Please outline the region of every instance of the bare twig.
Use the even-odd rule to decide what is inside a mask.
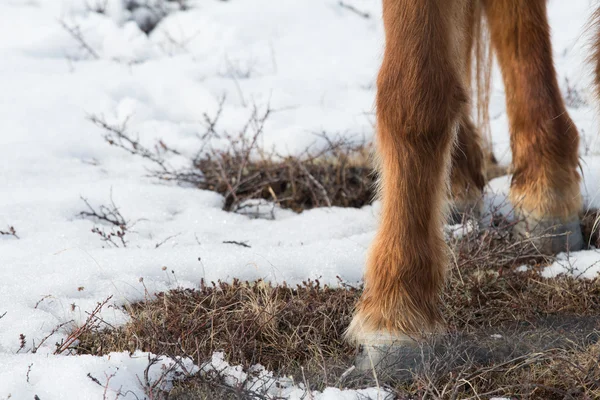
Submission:
[[[47,340],[61,329],[67,325],[71,324],[74,320],[69,320],[54,327],[51,332],[44,337],[36,346],[35,341],[33,341],[31,351],[31,353],[36,353]]]
[[[368,19],[371,17],[369,13],[361,11],[357,9],[353,6],[342,1],[339,1],[339,6],[348,10],[354,13],[363,18]]]
[[[171,239],[172,239],[181,235],[181,233],[178,233],[167,237],[163,240],[162,241],[155,244],[155,248],[158,248],[164,244]]]
[[[63,28],[78,42],[82,49],[83,49],[91,56],[95,59],[100,59],[99,55],[87,42],[83,36],[80,26],[76,24],[72,25],[67,24],[63,19],[58,21]]]
[[[96,125],[100,127],[105,131],[104,138],[110,145],[115,146],[124,150],[131,154],[140,156],[149,160],[158,165],[164,173],[169,171],[169,170],[163,158],[155,152],[149,150],[142,145],[140,143],[138,138],[133,138],[127,131],[127,118],[120,126],[108,124],[101,116],[90,115],[88,119]]]
[[[5,236],[12,236],[18,239],[19,239],[19,237],[16,232],[15,228],[13,226],[9,226],[6,231],[4,231],[0,230],[0,235]]]
[[[230,241],[223,241],[224,244],[233,244],[244,247],[249,248],[251,248],[251,246],[246,243],[248,242]]]
[[[93,4],[91,4],[86,0],[85,4],[87,9],[93,12],[101,14],[105,14],[107,9],[108,4],[108,0],[93,0]]]
[[[112,299],[112,295],[101,302],[97,303],[97,304],[93,311],[89,313],[87,318],[83,325],[79,327],[70,333],[68,337],[62,343],[58,344],[56,349],[54,353],[55,355],[60,354],[70,349],[70,348],[78,339],[81,335],[97,327],[99,318],[97,316],[101,311],[104,306]]]
[[[98,210],[93,208],[86,198],[80,197],[87,207],[89,211],[82,211],[77,215],[82,218],[90,218],[107,224],[112,228],[108,232],[102,228],[95,226],[90,230],[100,236],[102,240],[116,247],[127,247],[127,242],[125,238],[126,233],[131,232],[131,228],[140,220],[131,223],[124,218],[120,212],[113,199],[111,189],[110,202],[111,200],[110,206],[101,205]]]
[[[28,384],[30,381],[30,374],[33,364],[34,363],[32,363],[28,365],[28,367],[26,375],[26,380]]]
[[[302,163],[299,163],[299,167],[303,172],[317,188],[319,193],[320,193],[322,199],[324,200],[327,207],[331,207],[333,205],[332,204],[327,194],[327,190],[324,187],[307,169]]]

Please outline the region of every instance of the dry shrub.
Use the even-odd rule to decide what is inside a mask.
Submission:
[[[536,399],[594,399],[600,397],[600,371],[598,366],[600,359],[600,347],[596,342],[598,338],[598,331],[589,339],[574,335],[561,341],[561,336],[564,332],[559,329],[524,330],[484,336],[483,331],[476,335],[449,335],[443,338],[442,343],[436,343],[435,350],[423,351],[422,365],[420,370],[413,375],[413,380],[408,384],[391,380],[398,398],[467,399],[478,399],[499,396],[511,398]],[[433,344],[425,344],[431,348]]]
[[[550,279],[542,278],[539,274],[544,267],[552,262],[552,257],[540,254],[530,240],[514,236],[511,229],[514,222],[500,220],[485,229],[472,228],[463,236],[451,242],[454,260],[448,271],[446,288],[443,294],[444,314],[451,329],[464,332],[492,327],[499,329],[509,328],[512,323],[525,321],[532,323],[542,316],[555,315],[600,315],[600,288],[598,280],[591,281],[562,276]],[[516,272],[523,267],[527,272]]]
[[[104,354],[108,352],[140,349],[158,354],[177,355],[185,354],[201,364],[216,351],[224,351],[231,363],[248,367],[259,362],[269,369],[280,370],[314,364],[315,367],[341,356],[346,362],[355,350],[342,340],[343,331],[350,321],[352,308],[359,295],[359,289],[321,286],[318,281],[309,281],[295,287],[276,286],[260,281],[248,283],[235,280],[231,283],[220,282],[202,286],[199,290],[175,290],[157,295],[126,307],[132,321],[122,328],[93,333],[80,341],[77,350],[83,353]]]
[[[589,210],[580,215],[581,223],[582,230],[585,242],[589,246],[593,246],[600,249],[600,210]]]
[[[408,382],[381,375],[379,382],[395,392],[398,398],[476,398],[480,396],[504,395],[535,399],[596,398],[600,395],[599,347],[597,343],[600,331],[600,278],[587,280],[564,276],[543,279],[537,271],[548,260],[529,248],[529,242],[516,240],[507,232],[508,226],[500,224],[485,230],[473,229],[452,243],[456,257],[448,273],[447,285],[442,298],[442,310],[447,319],[449,334],[423,346],[434,350],[423,352],[422,366]],[[362,290],[340,283],[338,287],[323,286],[314,280],[292,288],[286,285],[273,287],[266,282],[234,282],[202,285],[199,290],[176,290],[150,297],[127,307],[132,320],[121,328],[90,331],[81,337],[77,349],[80,353],[103,354],[108,352],[140,349],[158,354],[192,357],[199,365],[209,359],[214,351],[224,351],[230,364],[248,367],[259,362],[280,376],[293,376],[296,382],[307,382],[311,389],[323,389],[328,386],[353,387],[375,384],[369,374],[341,377],[356,356],[356,350],[343,341],[342,334],[350,321],[352,309]],[[198,375],[176,385],[173,398],[264,398],[264,393],[243,391],[243,385],[231,389],[219,379]],[[524,264],[530,265],[528,272],[518,272],[516,268]]]
[[[328,143],[327,147],[315,154],[306,154],[295,157],[276,157],[262,153],[250,162],[248,149],[243,146],[241,141],[233,141],[227,151],[215,151],[211,154],[194,161],[194,167],[201,172],[204,180],[211,183],[198,185],[197,181],[191,180],[199,187],[215,191],[225,195],[224,209],[230,211],[238,211],[245,207],[245,201],[252,199],[260,199],[270,201],[282,207],[299,212],[304,210],[322,206],[361,207],[370,203],[374,195],[375,176],[369,166],[369,147],[362,142],[357,144],[341,139]]]
[[[124,327],[92,330],[81,337],[76,351],[93,354],[140,349],[158,354],[190,357],[200,365],[211,357],[214,351],[224,351],[229,363],[247,368],[259,362],[279,376],[291,376],[311,389],[323,389],[328,386],[349,387],[383,384],[400,398],[458,399],[503,396],[537,399],[600,398],[600,348],[597,343],[600,329],[600,278],[586,280],[569,277],[543,278],[538,272],[553,259],[540,254],[534,246],[535,238],[527,240],[512,236],[512,223],[495,216],[484,230],[468,224],[460,237],[450,236],[453,258],[441,304],[448,326],[448,335],[423,344],[421,366],[408,383],[393,375],[373,383],[370,375],[344,376],[357,351],[342,340],[342,334],[350,321],[352,309],[362,290],[340,283],[338,287],[323,286],[316,281],[293,287],[285,285],[274,287],[262,281],[201,284],[200,290],[176,290],[156,295],[126,307],[132,319]],[[372,200],[375,177],[370,168],[368,145],[341,140],[329,141],[324,149],[294,157],[281,157],[258,146],[270,109],[260,112],[256,108],[248,121],[235,135],[216,129],[220,111],[213,118],[205,114],[206,132],[199,135],[199,150],[194,157],[187,157],[190,167],[186,169],[170,168],[168,158],[183,154],[160,141],[154,149],[145,148],[122,126],[112,126],[96,116],[91,120],[103,128],[107,142],[151,161],[157,167],[151,174],[157,178],[219,192],[225,196],[224,209],[244,213],[251,200],[265,200],[296,211],[322,206],[363,206]],[[264,393],[226,384],[223,377],[198,374],[175,386],[169,397],[174,399],[211,398],[265,398]],[[582,227],[587,244],[599,246],[598,211],[582,214]],[[227,150],[213,149],[210,144],[213,138],[228,143]],[[521,266],[527,266],[526,272],[519,272]]]
[[[215,116],[204,115],[206,131],[198,134],[198,148],[193,156],[186,156],[161,140],[152,148],[145,147],[136,136],[128,131],[126,122],[121,125],[110,124],[98,116],[91,116],[90,120],[102,129],[107,143],[150,161],[155,167],[151,172],[152,177],[185,185],[192,185],[201,189],[216,191],[225,197],[223,208],[228,211],[246,211],[249,200],[265,200],[273,204],[299,212],[311,208],[325,206],[358,207],[371,203],[374,195],[374,184],[376,177],[372,170],[370,161],[371,145],[362,140],[354,142],[339,136],[331,140],[331,135],[315,134],[325,145],[318,149],[308,149],[296,156],[282,156],[272,151],[268,151],[260,146],[265,124],[268,118],[275,111],[267,107],[264,111],[255,107],[246,123],[234,134],[217,129],[222,107],[218,110]],[[188,168],[174,168],[168,162],[171,157],[184,157]],[[212,143],[221,143],[227,146],[214,147]]]

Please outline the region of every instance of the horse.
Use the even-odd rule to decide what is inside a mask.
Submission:
[[[579,134],[567,111],[561,95],[553,62],[546,0],[382,0],[385,37],[385,50],[377,81],[376,110],[376,149],[381,207],[380,225],[368,253],[364,275],[364,288],[347,331],[347,338],[365,349],[414,346],[429,335],[444,332],[444,320],[438,307],[449,253],[443,234],[443,227],[451,196],[455,212],[481,208],[482,192],[486,183],[485,167],[489,160],[472,117],[470,97],[474,60],[481,58],[482,25],[486,26],[489,46],[498,61],[505,88],[513,165],[509,198],[518,216],[515,232],[532,237],[541,251],[551,253],[580,249],[583,244],[578,215],[582,207],[578,166]],[[595,84],[600,84],[600,36],[596,34],[592,56],[596,70]],[[536,235],[551,228],[554,235]]]

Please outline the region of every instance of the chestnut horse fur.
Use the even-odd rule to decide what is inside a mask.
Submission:
[[[545,0],[383,0],[383,18],[385,30],[385,50],[377,82],[376,112],[377,118],[377,162],[380,176],[381,222],[368,254],[364,278],[365,286],[347,333],[349,339],[363,345],[402,345],[416,343],[426,335],[444,332],[444,321],[438,303],[449,255],[442,228],[453,199],[455,210],[480,209],[487,157],[471,116],[471,81],[476,43],[480,32],[475,26],[485,21],[489,30],[489,39],[502,73],[505,88],[513,164],[511,169],[513,174],[509,197],[520,219],[516,231],[524,235],[554,226],[560,238],[543,239],[538,243],[541,251],[554,252],[581,247],[578,215],[582,207],[578,158],[578,132],[569,115],[562,99],[553,62],[551,40]],[[600,78],[600,32],[592,56]]]

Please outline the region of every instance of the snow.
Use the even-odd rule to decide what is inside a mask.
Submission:
[[[142,299],[146,290],[156,292],[176,287],[198,287],[200,280],[265,278],[277,283],[319,278],[323,283],[337,284],[338,277],[351,282],[360,281],[366,250],[376,230],[378,204],[357,209],[316,209],[298,215],[278,209],[274,222],[221,211],[223,198],[215,193],[157,183],[147,175],[148,164],[104,143],[101,130],[88,120],[89,115],[98,115],[113,123],[124,123],[146,145],[152,146],[159,137],[190,155],[198,147],[197,132],[204,132],[203,112],[213,116],[225,97],[219,129],[237,133],[247,120],[254,106],[276,110],[266,123],[262,145],[285,155],[324,144],[318,133],[370,140],[373,134],[374,83],[382,52],[381,4],[379,0],[355,0],[347,2],[372,16],[367,19],[339,6],[336,0],[270,0],[194,1],[186,11],[172,10],[147,37],[135,23],[145,12],[125,9],[120,0],[107,0],[105,15],[89,11],[94,0],[10,0],[0,2],[0,119],[3,128],[0,137],[0,231],[14,225],[20,239],[0,235],[0,316],[0,366],[0,398],[83,399],[102,398],[104,389],[87,377],[88,373],[104,382],[111,373],[110,389],[145,396],[139,380],[148,364],[147,354],[101,356],[53,356],[54,344],[66,338],[69,328],[82,324],[96,304],[112,295],[111,303],[120,305]],[[587,207],[600,207],[600,148],[596,112],[592,106],[590,78],[584,64],[586,40],[582,30],[592,5],[588,0],[574,0],[567,4],[553,0],[549,8],[559,80],[566,91],[566,78],[588,103],[569,110],[582,134],[583,191]],[[110,248],[91,232],[94,222],[77,216],[86,207],[80,197],[86,198],[94,208],[113,200],[128,221],[137,221],[126,248]],[[503,88],[496,78],[491,112],[495,155],[506,165],[510,162]],[[597,276],[599,255],[595,249],[562,256],[543,273],[550,275],[563,272],[585,277]],[[509,177],[490,181],[486,201],[489,207],[505,207]],[[360,393],[329,388],[314,398],[382,397],[374,388]],[[111,324],[125,323],[127,317],[118,308],[106,307],[101,317]],[[299,385],[291,385],[285,395],[298,398],[305,392]],[[226,241],[246,242],[251,248],[222,243]],[[34,355],[30,350],[50,335]],[[70,32],[79,32],[85,46]],[[26,344],[21,350],[20,335],[25,335]],[[59,324],[67,325],[52,334]]]
[[[139,389],[145,382],[145,371],[149,364],[148,353],[136,352],[130,356],[126,353],[114,353],[101,357],[87,356],[70,357],[58,356],[39,356],[35,354],[3,354],[0,366],[0,378],[3,398],[20,399],[33,399],[36,395],[41,399],[91,399],[116,398],[133,399],[144,394]],[[148,381],[152,384],[157,383],[154,391],[169,389],[178,372],[182,372],[182,368],[170,358],[161,357],[148,370]],[[189,360],[180,360],[187,372],[194,373],[199,369]]]
[[[569,254],[563,253],[559,254],[553,264],[545,268],[542,272],[542,276],[550,278],[562,274],[591,279],[597,277],[600,270],[600,250],[595,249],[576,252]]]
[[[202,367],[201,373],[208,374],[215,373],[225,377],[225,383],[233,387],[242,387],[247,390],[265,394],[274,398],[284,398],[294,400],[301,400],[306,398],[310,398],[316,400],[329,400],[340,399],[344,400],[367,399],[387,400],[393,398],[393,394],[384,389],[376,388],[371,388],[359,390],[341,390],[333,387],[327,388],[322,392],[314,391],[307,393],[304,383],[296,383],[290,378],[274,378],[272,373],[264,369],[264,367],[258,364],[252,367],[249,373],[244,372],[240,366],[232,366],[224,360],[224,354],[219,352],[214,353],[211,361]]]

